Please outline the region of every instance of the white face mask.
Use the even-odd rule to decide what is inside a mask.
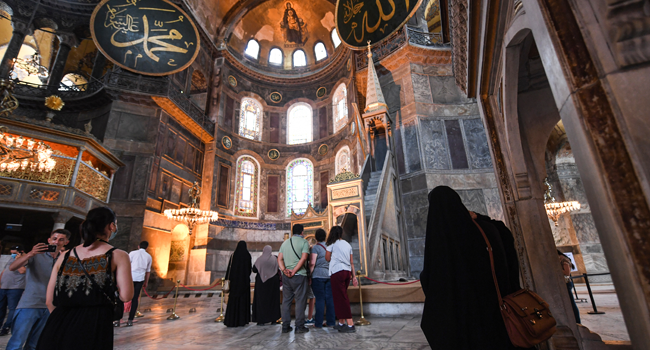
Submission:
[[[110,237],[109,240],[109,241],[114,239],[118,232],[118,228],[116,223],[115,225],[116,229],[112,232]]]

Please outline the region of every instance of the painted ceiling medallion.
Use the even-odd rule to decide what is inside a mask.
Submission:
[[[282,96],[280,92],[272,92],[269,96],[269,98],[272,102],[277,103],[281,102],[282,100]]]
[[[230,75],[228,77],[228,81],[229,83],[232,87],[236,87],[237,85],[237,80],[234,76]]]
[[[222,140],[221,141],[223,147],[228,150],[232,148],[232,142],[231,138],[227,136],[223,136]]]
[[[328,145],[327,144],[323,144],[319,147],[318,152],[318,153],[320,156],[324,156],[328,153],[329,149]]]
[[[327,89],[325,87],[321,87],[317,90],[316,95],[318,99],[325,97],[326,93],[327,93]]]
[[[280,152],[276,149],[272,149],[268,151],[267,155],[270,160],[277,160],[280,156]]]

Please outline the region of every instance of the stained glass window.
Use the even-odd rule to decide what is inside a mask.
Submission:
[[[312,108],[308,104],[302,103],[296,103],[289,108],[288,113],[287,134],[288,144],[298,144],[311,142],[313,137],[312,132],[313,123],[312,112]]]
[[[269,57],[269,63],[276,65],[282,65],[283,59],[283,53],[281,49],[277,48],[273,48],[270,52]]]
[[[237,161],[237,175],[235,209],[235,215],[250,217],[257,217],[258,180],[258,167],[256,162],[251,157],[243,156]]]
[[[306,66],[307,62],[306,61],[306,56],[304,51],[302,50],[296,50],[293,54],[293,66],[296,67]]]
[[[246,55],[251,57],[252,58],[257,59],[259,55],[260,47],[259,43],[256,40],[252,39],[248,41],[248,42],[244,52],[245,52]]]
[[[335,166],[336,174],[339,174],[345,172],[351,171],[350,151],[348,146],[343,146],[337,153]]]
[[[341,43],[341,41],[338,35],[336,28],[334,28],[331,33],[332,42],[333,42],[335,48],[337,48]]]
[[[297,214],[304,214],[309,204],[313,204],[313,165],[308,159],[296,159],[289,164],[287,168],[287,216],[291,216],[291,209]]]
[[[246,138],[254,140],[260,140],[260,124],[262,113],[262,108],[258,102],[250,98],[243,98],[241,104],[239,134]]]
[[[317,61],[319,61],[327,57],[327,52],[325,46],[322,42],[318,42],[315,46],[314,49],[316,60]]]
[[[341,84],[336,90],[333,97],[332,101],[334,125],[334,131],[335,133],[345,126],[347,124],[348,120],[347,93],[346,89],[345,84]]]

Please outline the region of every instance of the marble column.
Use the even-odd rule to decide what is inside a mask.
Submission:
[[[53,214],[54,221],[53,230],[52,228],[53,231],[59,229],[64,229],[66,224],[72,217],[72,213],[70,213],[66,211],[60,211]]]
[[[48,83],[48,87],[50,91],[57,91],[64,75],[67,59],[72,48],[78,46],[78,41],[74,33],[59,33],[58,37],[60,41],[59,48],[54,62],[51,68]]]
[[[26,36],[32,34],[31,26],[29,26],[25,23],[21,22],[16,22],[12,22],[13,30],[12,36],[1,62],[0,63],[0,78],[8,78],[11,70],[13,66],[13,62],[15,58],[17,58]]]
[[[101,51],[97,50],[97,55],[94,61],[93,66],[91,73],[91,77],[97,79],[97,80],[101,79],[106,63],[106,58],[102,53]]]

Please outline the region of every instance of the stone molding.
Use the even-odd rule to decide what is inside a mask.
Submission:
[[[453,60],[453,69],[456,82],[460,89],[466,94],[468,89],[468,66],[467,62],[468,56],[468,27],[469,7],[468,0],[451,0],[450,13],[450,25]]]
[[[650,61],[650,48],[647,44],[650,39],[650,34],[647,29],[650,25],[650,0],[607,0],[607,19],[605,23],[610,43],[614,56],[619,67],[625,67]]]

